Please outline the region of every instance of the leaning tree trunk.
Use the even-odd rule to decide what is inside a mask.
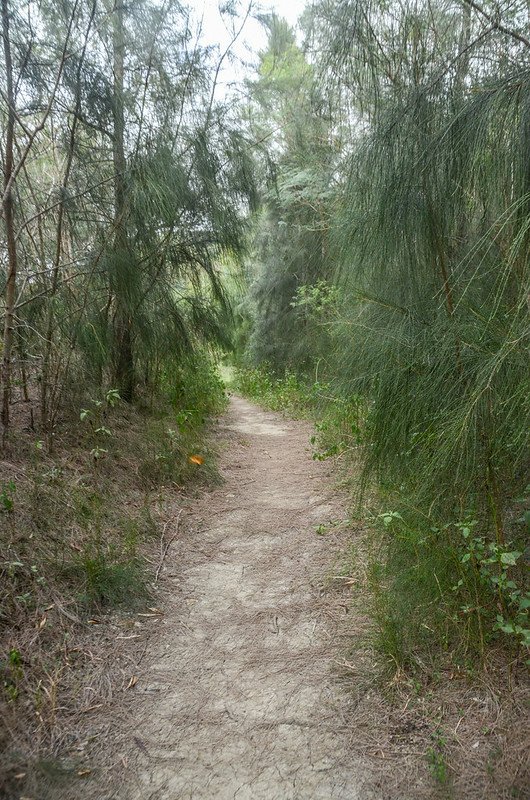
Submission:
[[[14,105],[13,76],[9,27],[9,13],[8,0],[2,0],[2,27],[6,76],[6,94],[8,106],[4,166],[4,181],[3,210],[7,247],[7,269],[5,293],[5,308],[2,367],[1,371],[2,401],[1,417],[3,426],[2,437],[2,445],[6,446],[10,420],[11,360],[13,350],[17,275],[17,250],[14,226],[13,189],[15,112]]]
[[[124,142],[124,15],[123,5],[118,1],[114,10],[113,25],[114,93],[113,115],[114,129],[113,160],[114,167],[115,213],[115,248],[117,260],[125,262],[125,268],[121,264],[119,269],[120,277],[116,282],[116,313],[115,317],[116,351],[115,378],[122,398],[129,403],[134,397],[134,371],[130,311],[122,284],[123,274],[130,266],[127,262],[131,256],[128,239],[126,213],[127,215],[126,164]]]

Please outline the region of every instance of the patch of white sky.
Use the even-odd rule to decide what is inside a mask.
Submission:
[[[244,79],[250,76],[258,61],[258,53],[266,48],[267,34],[264,27],[257,18],[260,14],[274,13],[284,18],[294,29],[309,0],[235,0],[231,3],[220,0],[185,0],[185,5],[190,8],[192,15],[191,23],[195,33],[200,32],[199,40],[202,45],[218,46],[219,58],[223,57],[218,77],[216,94],[221,96],[230,93],[230,89],[241,90]],[[234,15],[221,9],[233,6]]]

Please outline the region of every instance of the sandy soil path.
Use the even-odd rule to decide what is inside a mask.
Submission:
[[[164,625],[143,662],[143,675],[136,688],[126,734],[116,733],[119,756],[127,768],[119,771],[119,782],[97,789],[98,797],[134,800],[296,800],[368,800],[371,796],[363,777],[363,768],[348,747],[348,726],[341,714],[345,699],[332,671],[337,647],[321,586],[336,556],[328,538],[316,535],[315,526],[346,515],[334,495],[326,465],[311,460],[307,425],[266,413],[240,398],[233,398],[228,412],[220,422],[218,436],[224,444],[221,468],[225,483],[197,501],[187,516],[189,523],[165,565],[164,581],[172,596]]]

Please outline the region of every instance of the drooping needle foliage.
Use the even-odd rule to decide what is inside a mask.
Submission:
[[[306,48],[290,55],[291,85],[282,76],[287,50],[264,82],[268,55],[263,58],[252,101],[259,113],[274,90],[283,92],[281,125],[289,131],[298,123],[299,135],[275,140],[268,153],[275,166],[274,180],[266,185],[262,211],[255,224],[256,263],[251,278],[253,326],[247,351],[251,363],[267,363],[278,375],[288,369],[311,381],[327,382],[323,395],[333,395],[340,410],[363,407],[362,442],[349,434],[363,460],[364,485],[375,479],[401,511],[421,533],[400,533],[390,547],[387,580],[402,642],[410,619],[398,603],[415,590],[421,599],[412,611],[419,626],[426,605],[443,602],[458,581],[463,547],[460,522],[472,519],[492,560],[473,555],[481,581],[492,588],[497,624],[528,638],[523,617],[528,606],[514,580],[502,598],[503,558],[520,560],[527,534],[519,503],[528,493],[530,398],[529,383],[530,149],[530,23],[527,4],[412,1],[404,3],[331,0],[312,4],[302,22]],[[275,52],[278,21],[270,36],[270,53]],[[498,575],[487,572],[499,560]],[[508,615],[520,622],[505,624]]]
[[[219,270],[219,255],[241,251],[244,212],[253,186],[246,149],[224,103],[216,100],[217,50],[202,45],[194,34],[188,11],[180,3],[143,0],[125,4],[98,0],[57,3],[5,2],[3,6],[3,40],[2,85],[8,88],[1,111],[4,134],[4,176],[3,221],[7,245],[2,254],[6,266],[3,388],[3,436],[7,443],[11,405],[38,393],[40,411],[34,418],[50,440],[67,398],[78,394],[77,388],[109,384],[118,388],[124,401],[159,385],[162,378],[204,347],[227,346],[229,309]]]

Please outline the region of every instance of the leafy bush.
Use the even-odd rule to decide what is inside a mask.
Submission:
[[[220,413],[226,406],[226,397],[224,385],[218,373],[216,364],[208,353],[201,352],[171,367],[166,367],[162,373],[161,382],[162,393],[177,412],[186,412],[192,417],[195,424],[202,424],[207,415]]]
[[[392,511],[380,514],[378,520],[383,529],[384,552],[372,560],[370,571],[374,602],[374,617],[377,624],[377,643],[380,650],[396,665],[403,667],[425,666],[426,655],[435,663],[440,646],[451,653],[454,660],[461,663],[484,657],[487,644],[503,636],[507,645],[520,644],[526,647],[530,644],[529,618],[530,595],[524,591],[524,574],[520,565],[521,554],[517,542],[501,545],[473,532],[480,523],[476,520],[434,526],[413,512]]]

